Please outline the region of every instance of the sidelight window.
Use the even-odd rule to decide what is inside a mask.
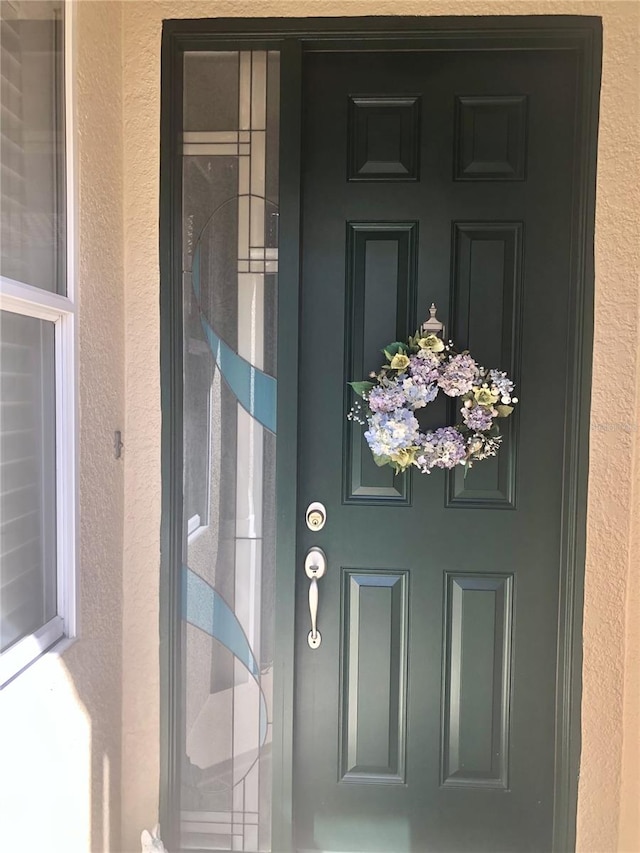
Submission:
[[[278,245],[278,159],[279,53],[260,50],[185,53],[182,146],[183,213],[184,493],[181,696],[180,842],[182,849],[270,851],[272,700],[274,627],[276,324]]]

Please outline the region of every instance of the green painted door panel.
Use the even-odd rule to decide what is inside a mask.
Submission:
[[[567,404],[568,322],[576,68],[570,53],[558,51],[459,51],[455,52],[309,53],[304,62],[302,180],[303,218],[300,348],[299,438],[294,741],[294,834],[296,850],[332,853],[510,853],[552,849],[556,675],[561,547],[563,428]],[[406,338],[427,315],[432,300],[458,348],[469,347],[479,362],[506,370],[515,378],[520,405],[507,426],[499,458],[478,464],[465,479],[462,471],[396,477],[373,464],[360,427],[345,420],[352,401],[345,384],[379,367],[386,342]],[[329,569],[319,583],[321,647],[309,649],[308,581],[303,570],[304,554],[315,544],[326,551]],[[423,429],[454,422],[455,412],[441,394],[420,419]],[[312,500],[325,503],[328,523],[313,533],[304,524],[304,510]]]

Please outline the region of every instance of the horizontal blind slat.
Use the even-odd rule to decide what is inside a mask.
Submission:
[[[0,310],[0,337],[3,342],[0,353],[0,649],[5,650],[22,637],[36,630],[55,614],[55,404],[53,371],[54,355],[53,323]]]

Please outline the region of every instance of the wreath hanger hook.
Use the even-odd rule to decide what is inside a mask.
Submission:
[[[429,309],[430,313],[430,317],[422,324],[422,330],[427,334],[433,334],[437,335],[443,339],[445,338],[445,327],[443,323],[436,318],[437,310],[436,306],[433,301]]]

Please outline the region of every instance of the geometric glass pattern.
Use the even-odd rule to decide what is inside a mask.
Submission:
[[[182,148],[183,160],[184,447],[184,563],[182,571],[182,756],[180,798],[180,845],[183,850],[267,851],[271,849],[271,764],[275,562],[276,330],[278,245],[279,53],[272,51],[185,52]]]

